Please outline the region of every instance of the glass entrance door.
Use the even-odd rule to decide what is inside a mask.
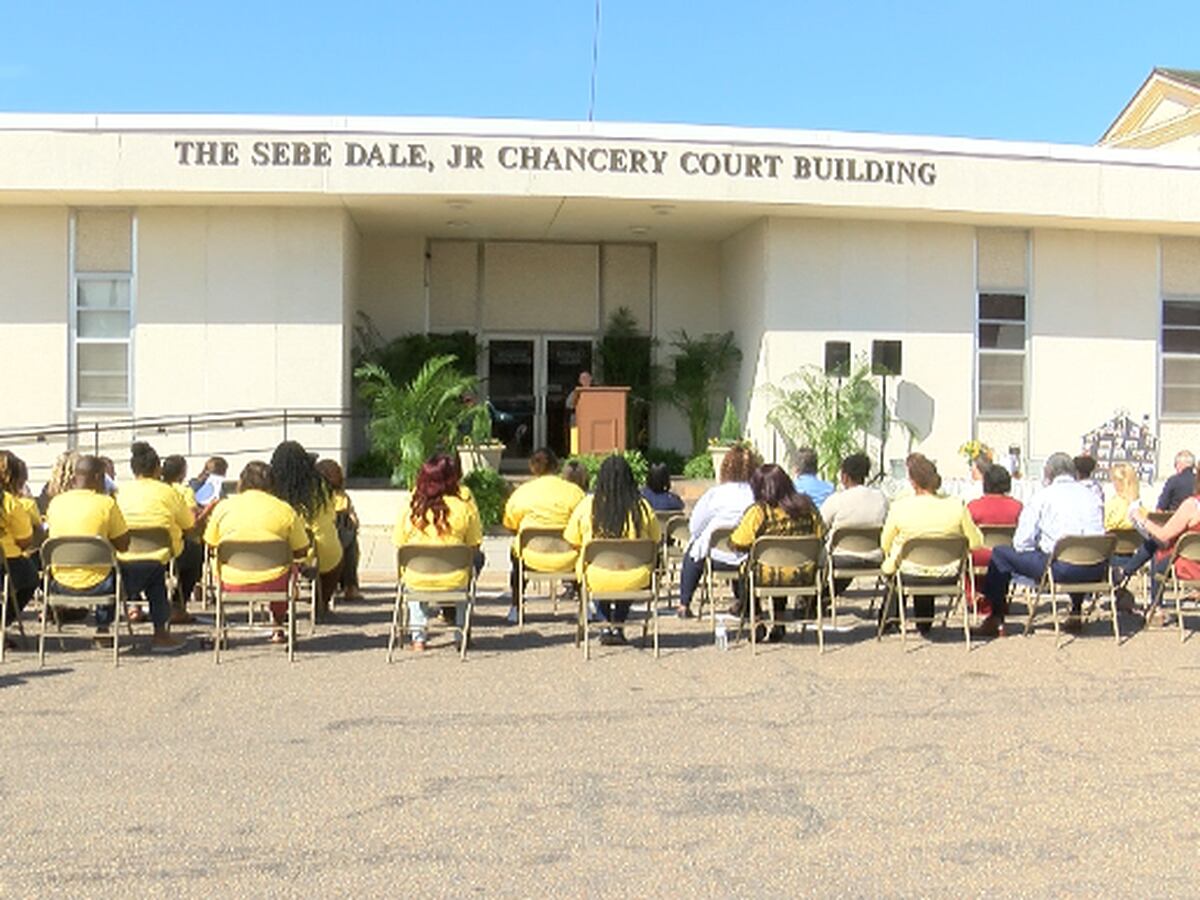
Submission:
[[[487,385],[493,420],[493,436],[505,444],[504,458],[528,458],[534,448],[539,404],[535,378],[536,340],[524,338],[491,339],[487,345],[488,366]]]
[[[592,338],[543,336],[506,336],[487,339],[487,389],[493,413],[493,435],[506,444],[504,458],[510,460],[526,460],[537,447],[548,446],[564,459],[569,451],[568,419],[565,402],[567,396],[577,383],[579,372],[592,369]]]

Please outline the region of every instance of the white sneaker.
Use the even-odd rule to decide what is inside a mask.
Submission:
[[[519,620],[518,608],[514,605],[509,607],[509,609],[506,615],[506,622],[510,625],[516,625]]]

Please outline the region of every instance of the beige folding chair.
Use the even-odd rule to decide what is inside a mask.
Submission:
[[[1120,635],[1115,596],[1115,584],[1112,577],[1111,559],[1116,542],[1115,536],[1107,534],[1095,535],[1070,535],[1061,537],[1056,544],[1037,588],[1029,595],[1029,611],[1024,634],[1030,634],[1039,608],[1040,597],[1049,592],[1056,647],[1060,646],[1060,626],[1058,614],[1058,598],[1060,594],[1108,594],[1115,640],[1120,644]],[[1094,581],[1076,582],[1058,582],[1053,573],[1053,565],[1056,561],[1081,567],[1104,565],[1105,577]]]
[[[273,602],[287,603],[286,637],[288,662],[294,661],[296,637],[296,606],[299,595],[299,583],[293,552],[287,540],[278,539],[267,541],[224,540],[217,545],[214,552],[213,576],[215,588],[215,607],[213,641],[214,647],[214,662],[219,664],[222,644],[227,643],[229,626],[225,608],[232,603],[245,603],[247,607],[247,627],[254,627],[256,608],[267,607],[267,622],[274,626],[268,605]],[[284,567],[288,570],[287,585],[282,591],[225,591],[222,569],[226,566],[231,566],[243,573],[266,572]]]
[[[1011,546],[1016,529],[1015,525],[1003,525],[983,524],[978,526],[983,539],[982,547],[994,550],[996,548],[1002,546]],[[975,601],[973,613],[977,617],[980,595],[976,593],[975,588],[976,581],[986,576],[988,565],[976,565],[972,562],[971,569],[971,588],[970,592]],[[951,614],[948,609],[947,617]]]
[[[519,629],[524,627],[527,586],[545,587],[552,602],[554,615],[558,613],[558,593],[561,586],[575,577],[574,562],[568,568],[557,571],[544,571],[529,566],[525,559],[526,550],[542,553],[553,553],[572,554],[573,560],[578,550],[563,538],[562,528],[522,528],[517,535],[518,553],[518,572],[519,598],[513,598],[517,605]]]
[[[756,539],[749,552],[747,564],[748,576],[747,603],[742,607],[749,610],[750,644],[752,655],[756,652],[757,611],[760,600],[766,600],[769,613],[768,626],[773,628],[784,623],[777,621],[773,599],[779,597],[800,599],[806,597],[815,597],[817,639],[820,652],[824,649],[821,569],[823,545],[822,539],[815,536],[764,536]],[[813,583],[806,585],[775,585],[759,583],[757,576],[759,566],[782,569],[802,569],[812,565]],[[797,606],[796,618],[801,620],[801,639],[808,620],[800,617],[800,610]]]
[[[677,512],[670,515],[662,525],[661,531],[663,544],[662,555],[662,563],[664,579],[663,588],[664,598],[669,598],[678,585],[684,554],[691,538],[689,520],[688,516]]]
[[[147,554],[154,553],[165,549],[168,562],[166,567],[165,584],[168,598],[172,596],[177,582],[176,559],[173,550],[170,531],[164,527],[129,528],[129,546],[126,553]]]
[[[397,550],[398,583],[388,646],[388,663],[392,662],[397,641],[402,648],[410,621],[409,601],[436,604],[464,603],[465,607],[460,640],[460,659],[465,660],[469,641],[471,620],[476,595],[475,548],[467,545],[423,545],[409,544]],[[408,588],[405,584],[405,572],[426,576],[441,576],[465,572],[468,581],[464,587],[440,590]]]
[[[906,610],[908,599],[919,596],[948,597],[950,611],[961,603],[963,614],[963,629],[968,653],[971,645],[970,620],[965,597],[964,573],[968,564],[968,541],[963,535],[938,537],[915,537],[905,541],[898,557],[894,585],[899,617],[893,618],[886,615],[886,603],[878,625],[877,639],[881,638],[884,629],[889,622],[899,621],[902,645],[906,640],[908,618]],[[905,582],[901,567],[906,562],[929,569],[955,568],[954,583],[936,584],[924,584],[913,581]],[[936,609],[929,622],[936,621]]]
[[[590,659],[588,612],[590,602],[646,603],[646,613],[643,623],[642,643],[644,648],[649,630],[653,626],[653,646],[655,658],[659,656],[658,592],[659,588],[657,567],[658,543],[650,538],[632,539],[598,539],[590,541],[583,549],[584,559],[584,578],[581,584],[578,627],[582,637],[584,659]],[[591,565],[607,571],[625,571],[646,566],[650,572],[650,582],[646,588],[624,591],[598,591],[591,588],[587,574]]]
[[[8,617],[9,604],[16,608],[16,594],[8,564],[7,558],[0,552],[4,575],[4,584],[3,591],[0,591],[0,616],[0,662],[4,661],[6,652],[7,634],[9,624]],[[25,649],[26,636],[18,609],[14,621],[21,639],[22,649]]]
[[[869,616],[873,611],[876,597],[884,580],[881,568],[882,554],[880,539],[882,529],[878,527],[845,527],[836,529],[830,534],[826,559],[826,571],[827,587],[831,601],[832,622],[836,624],[838,616],[838,599],[835,587],[835,579],[875,578],[874,591],[868,611]],[[876,553],[881,561],[863,566],[838,566],[835,555],[864,557]]]
[[[1107,533],[1115,538],[1113,557],[1131,557],[1140,550],[1146,539],[1140,532],[1133,528],[1111,530]],[[1148,595],[1149,587],[1149,566],[1144,566],[1138,574],[1141,585],[1139,591],[1144,600]]]
[[[1181,642],[1186,640],[1186,631],[1184,622],[1182,602],[1187,597],[1193,597],[1200,589],[1200,579],[1187,579],[1179,577],[1176,564],[1180,559],[1200,564],[1200,533],[1185,533],[1177,540],[1173,549],[1168,572],[1155,577],[1167,581],[1174,598]]]
[[[50,618],[55,617],[61,633],[61,621],[56,614],[59,609],[86,609],[111,603],[119,610],[110,626],[114,667],[119,664],[119,612],[122,608],[123,591],[120,571],[115,552],[107,540],[97,536],[64,536],[46,540],[41,549],[43,568],[43,606],[38,644],[38,666],[44,665],[46,635]],[[112,568],[114,575],[114,590],[102,595],[85,595],[61,592],[54,589],[51,574],[53,567],[75,567],[80,566]]]
[[[717,591],[719,587],[727,588],[729,596],[733,596],[735,585],[741,576],[740,568],[725,570],[715,568],[712,555],[714,550],[735,554],[739,553],[733,547],[729,540],[734,530],[733,526],[713,529],[710,536],[709,551],[705,559],[705,595],[709,606],[710,624],[715,634],[716,627]]]

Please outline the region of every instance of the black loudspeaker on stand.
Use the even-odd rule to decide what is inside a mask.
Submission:
[[[872,374],[881,376],[881,401],[880,458],[879,463],[881,476],[885,474],[885,452],[889,426],[886,402],[887,398],[887,377],[902,375],[902,343],[898,340],[873,340],[872,345]]]
[[[847,341],[825,341],[825,375],[833,377],[844,378],[850,375],[851,344]]]

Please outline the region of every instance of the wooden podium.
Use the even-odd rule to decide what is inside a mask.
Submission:
[[[575,424],[571,436],[571,452],[579,454],[602,454],[614,451],[623,451],[626,447],[626,412],[628,387],[603,387],[576,388],[575,413]]]

